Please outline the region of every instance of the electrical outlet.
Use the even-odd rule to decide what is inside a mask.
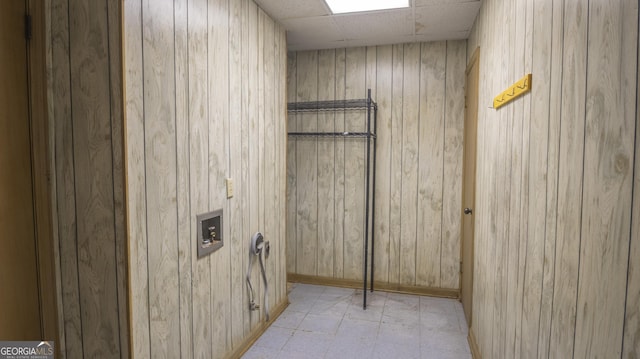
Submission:
[[[227,178],[226,180],[227,198],[232,198],[234,194],[233,184],[233,180],[231,178]]]

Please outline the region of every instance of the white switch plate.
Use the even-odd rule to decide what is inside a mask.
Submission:
[[[227,198],[232,198],[234,194],[233,185],[233,180],[230,178],[226,178],[226,184],[227,194]]]

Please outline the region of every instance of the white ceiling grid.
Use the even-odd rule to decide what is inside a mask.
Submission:
[[[284,26],[287,31],[288,49],[292,51],[378,45],[412,42],[464,39],[468,37],[482,0],[410,0],[410,8],[332,15],[324,0],[255,0],[269,15]]]

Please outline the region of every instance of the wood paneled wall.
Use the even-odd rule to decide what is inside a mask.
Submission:
[[[640,164],[637,139],[640,122],[637,105],[638,2],[634,0],[606,1],[519,0],[515,1],[485,0],[468,41],[468,55],[477,47],[481,47],[479,100],[475,243],[475,266],[472,328],[483,358],[637,358],[640,354],[640,292],[639,183],[637,173]],[[498,110],[491,109],[492,98],[528,72],[533,74],[531,93]]]
[[[462,146],[464,106],[464,79],[466,52],[466,41],[442,42],[298,52],[289,54],[288,81],[288,102],[364,98],[369,87],[378,106],[376,202],[375,213],[375,278],[378,282],[432,288],[459,289],[459,266]],[[360,139],[336,139],[290,138],[288,146],[287,229],[287,269],[288,273],[353,280],[362,278],[364,215],[365,141]],[[366,112],[344,112],[289,115],[289,131],[365,131]]]
[[[60,341],[55,344],[65,358],[129,358],[129,353],[124,194],[122,86],[120,3],[116,1],[53,0],[47,3],[49,74],[49,98],[51,125],[51,147],[55,175],[52,179],[55,235],[59,257],[56,261],[58,267],[61,329]]]
[[[126,108],[126,136],[129,247],[131,278],[131,312],[134,325],[132,349],[135,357],[202,358],[221,358],[236,349],[265,319],[261,311],[250,312],[245,280],[250,239],[254,232],[261,231],[271,244],[271,256],[266,260],[271,309],[286,300],[285,234],[286,76],[286,43],[284,30],[250,0],[165,0],[155,1],[125,0],[124,31]],[[196,249],[196,214],[223,208],[224,246],[209,256],[198,260]],[[263,297],[264,288],[261,283],[257,264],[252,275],[257,301]],[[233,179],[234,197],[226,198],[225,177]]]

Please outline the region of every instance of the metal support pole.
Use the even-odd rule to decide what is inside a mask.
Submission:
[[[372,208],[371,221],[372,225],[371,240],[371,260],[370,283],[370,289],[372,293],[374,290],[374,265],[375,233],[375,219],[376,181],[376,164],[377,142],[377,104],[373,106],[374,116],[373,114],[374,128],[374,133],[376,136],[373,140],[373,181],[372,204]]]
[[[371,90],[368,88],[367,103],[367,153],[366,157],[365,192],[365,220],[364,243],[364,255],[363,278],[363,309],[366,309],[367,299],[368,255],[369,218],[369,199],[370,183],[369,179],[370,175],[370,155],[371,133],[371,126],[370,122],[371,116]]]

